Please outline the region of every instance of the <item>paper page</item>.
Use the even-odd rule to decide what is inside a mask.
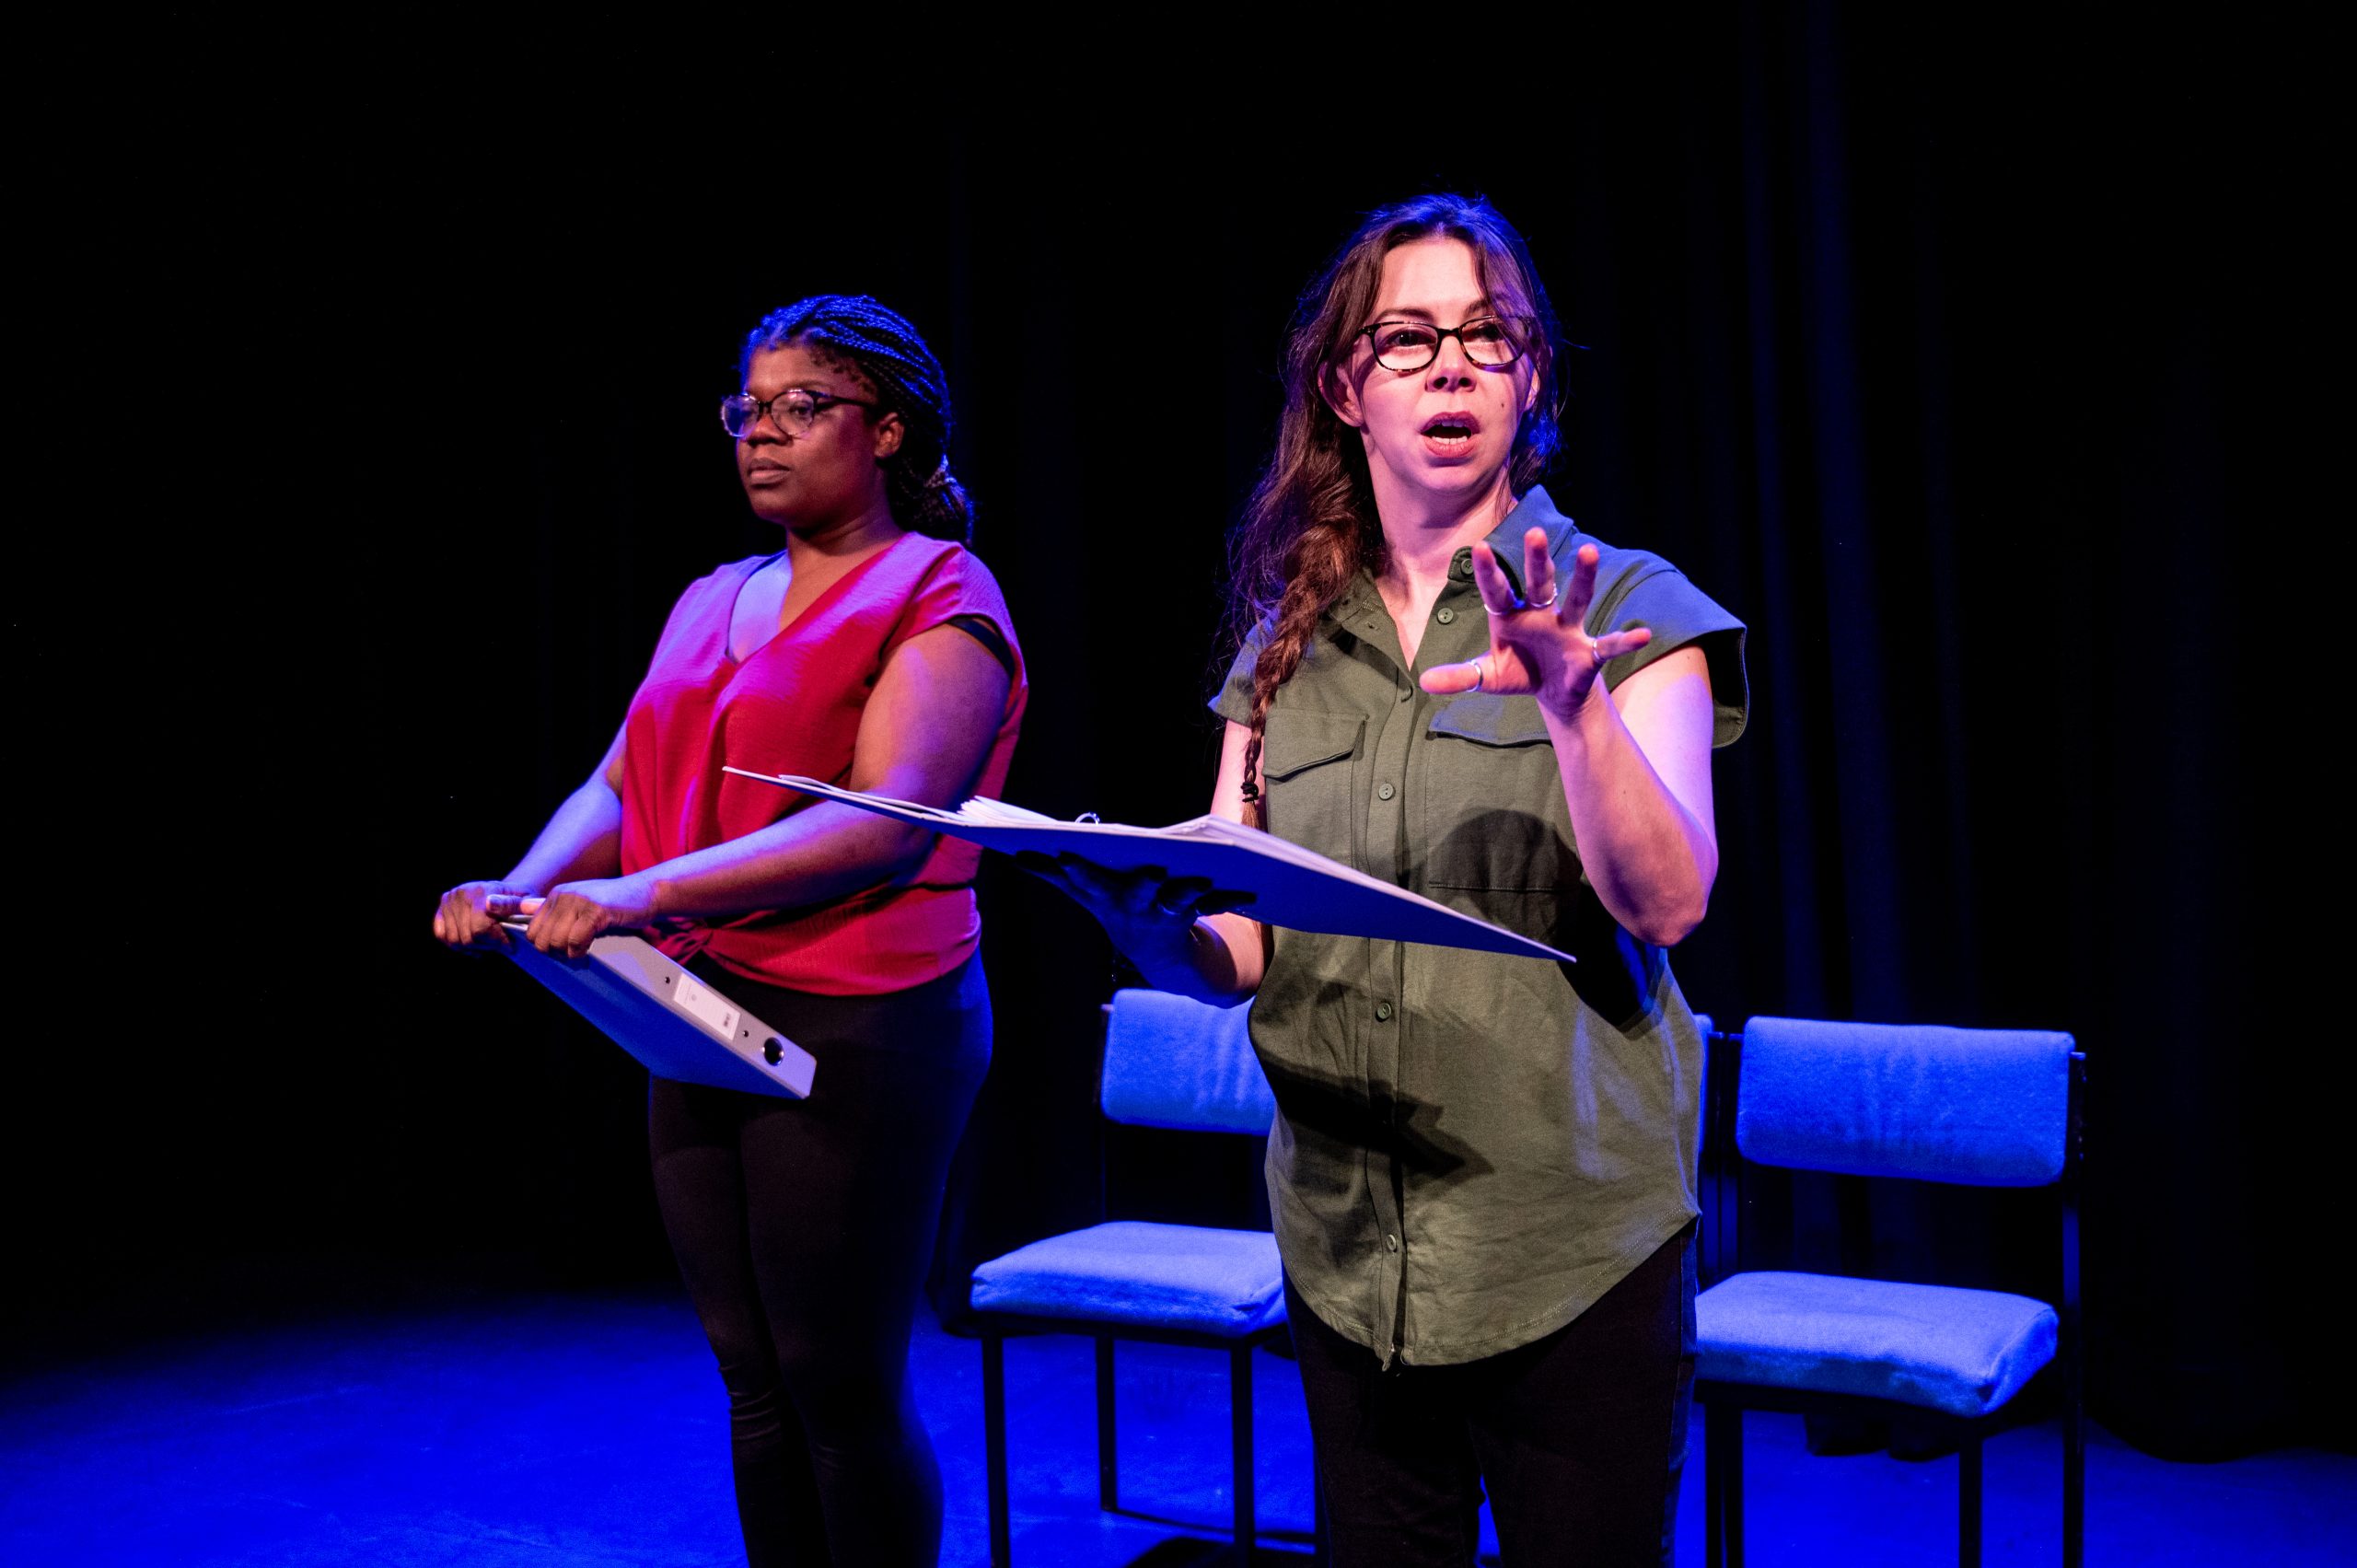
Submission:
[[[732,768],[729,772],[868,809],[1008,854],[1070,854],[1119,873],[1153,869],[1168,877],[1204,877],[1214,887],[1252,895],[1237,911],[1268,923],[1306,931],[1470,948],[1570,962],[1572,956],[1352,868],[1260,830],[1208,815],[1160,830],[1094,821],[1066,822],[998,802],[969,801],[957,814],[871,795],[801,776],[760,774]]]
[[[1053,823],[1056,819],[1001,801],[973,796],[958,807],[956,815],[962,819],[981,823]]]

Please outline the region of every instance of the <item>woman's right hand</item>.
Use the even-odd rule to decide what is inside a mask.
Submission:
[[[507,947],[511,939],[500,923],[517,914],[520,900],[532,895],[534,889],[505,881],[473,881],[458,886],[443,893],[433,923],[435,937],[454,948],[479,947]]]

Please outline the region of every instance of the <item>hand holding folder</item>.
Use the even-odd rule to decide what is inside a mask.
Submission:
[[[1170,879],[1201,879],[1207,888],[1250,895],[1239,912],[1268,923],[1297,930],[1435,945],[1571,962],[1573,956],[1372,877],[1267,833],[1209,815],[1157,830],[1089,820],[1066,822],[998,801],[975,798],[952,811],[860,792],[804,776],[762,774],[731,767],[732,773],[850,805],[1004,853],[1072,856],[1119,874],[1155,871]]]

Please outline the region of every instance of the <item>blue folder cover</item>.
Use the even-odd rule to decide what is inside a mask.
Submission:
[[[523,969],[656,1074],[675,1080],[789,1098],[807,1097],[817,1065],[812,1056],[635,935],[610,935],[596,938],[586,958],[574,961],[544,954],[521,938],[524,922],[511,922],[507,954]]]

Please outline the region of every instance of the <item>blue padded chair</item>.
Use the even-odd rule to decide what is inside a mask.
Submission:
[[[1238,1558],[1248,1562],[1256,1533],[1252,1475],[1251,1353],[1286,1333],[1282,1271],[1273,1237],[1267,1232],[1116,1220],[1031,1243],[974,1270],[970,1298],[982,1337],[991,1552],[994,1568],[1010,1563],[1004,1345],[1010,1333],[1086,1333],[1095,1336],[1100,1507],[1119,1507],[1115,1436],[1114,1343],[1125,1339],[1223,1349],[1229,1356],[1235,1541]],[[1245,1007],[1225,1009],[1153,990],[1119,991],[1109,1009],[1099,1103],[1112,1122],[1179,1130],[1265,1136],[1273,1120],[1275,1101],[1249,1042]]]
[[[2049,1363],[2058,1364],[2063,1409],[2063,1562],[2073,1568],[2083,1562],[2084,1500],[2077,1217],[2084,1059],[2068,1034],[1752,1018],[1742,1035],[1714,1037],[1707,1159],[1716,1178],[1705,1191],[1705,1288],[1698,1297],[1696,1400],[1705,1407],[1707,1562],[1742,1568],[1742,1413],[1746,1410],[1881,1415],[1933,1411],[1953,1423],[1959,1444],[1959,1560],[1969,1568],[1980,1563],[1983,1440],[2003,1419],[2007,1403]],[[2001,1189],[2060,1186],[2062,1301],[2056,1306],[2009,1293],[1785,1272],[1724,1272],[1740,1266],[1743,1170],[1750,1165]]]

